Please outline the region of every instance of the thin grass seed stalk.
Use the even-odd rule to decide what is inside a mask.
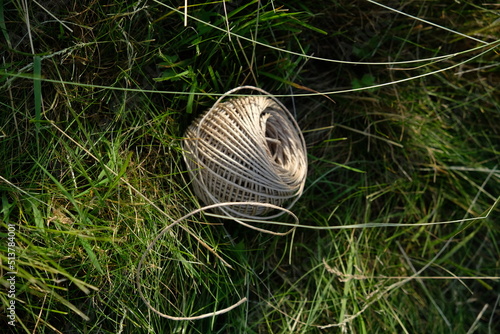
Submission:
[[[252,86],[243,86],[234,89],[221,96],[211,108],[188,127],[183,144],[184,157],[191,177],[195,194],[206,205],[227,202],[250,202],[271,204],[289,209],[302,194],[307,172],[307,158],[305,142],[297,123],[285,106],[270,94],[263,90]],[[241,206],[219,207],[217,211],[235,217],[262,219],[271,219],[283,213],[272,214],[270,207],[254,205],[239,205]],[[224,98],[241,90],[263,93],[261,95],[241,96],[222,102]]]

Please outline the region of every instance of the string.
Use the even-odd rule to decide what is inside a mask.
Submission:
[[[196,316],[173,316],[161,312],[151,305],[143,293],[141,281],[142,266],[148,254],[160,238],[173,227],[185,219],[202,211],[209,210],[220,213],[242,225],[261,232],[282,235],[292,232],[298,224],[298,218],[289,210],[303,193],[307,170],[307,157],[305,141],[297,123],[285,106],[268,92],[254,86],[242,86],[231,90],[222,95],[209,110],[191,124],[186,131],[183,147],[184,158],[192,181],[193,190],[197,196],[206,206],[195,210],[166,226],[150,243],[142,255],[136,271],[136,284],[141,298],[147,307],[162,317],[174,320],[197,320],[225,313],[244,303],[248,298],[242,298],[236,303],[224,309]],[[275,218],[287,212],[295,221],[290,230],[281,233],[259,228],[245,222],[263,222],[272,223],[270,219]],[[262,94],[235,98],[222,102],[226,97],[240,90],[251,90]],[[219,257],[226,266],[230,265]],[[210,250],[207,244],[202,244],[206,248]]]
[[[143,265],[147,256],[156,243],[172,228],[184,220],[200,212],[225,207],[245,205],[265,206],[275,210],[279,210],[290,215],[295,221],[293,228],[286,232],[281,234],[282,235],[292,232],[299,223],[298,217],[288,210],[271,204],[248,202],[228,202],[226,203],[218,203],[196,209],[163,228],[157,236],[151,241],[146,249],[143,253],[139,261],[136,271],[136,284],[140,297],[149,309],[162,317],[172,320],[180,321],[181,320],[197,320],[226,313],[237,307],[247,301],[246,297],[241,298],[239,301],[228,307],[220,310],[195,316],[174,316],[163,313],[155,308],[149,301],[144,294],[142,288],[141,277]],[[254,228],[254,227],[242,221],[246,219],[233,219],[237,222],[247,227]],[[228,263],[221,259],[226,266],[231,267]],[[257,228],[259,231],[266,232],[266,230]],[[228,219],[232,219],[232,217],[223,217]],[[208,249],[207,245],[203,244],[204,247]]]
[[[188,127],[183,144],[184,157],[192,182],[193,189],[198,198],[206,205],[224,202],[245,202],[268,203],[289,209],[293,206],[303,192],[307,171],[307,158],[305,142],[297,122],[283,104],[269,93],[259,88],[251,86],[242,86],[229,91],[222,95],[211,108]],[[242,205],[233,207],[220,207],[218,211],[230,216],[260,219],[274,219],[284,211],[269,215],[270,207],[253,205],[249,206]],[[227,96],[244,89],[259,92],[263,95],[253,95],[235,98],[222,102]]]

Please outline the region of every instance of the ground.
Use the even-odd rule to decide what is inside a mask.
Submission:
[[[1,0],[0,5],[0,162],[0,196],[1,322],[17,333],[495,333],[499,328],[500,237],[498,224],[500,184],[499,7],[492,3],[457,1],[385,1],[383,5],[370,1],[217,1],[179,2],[147,0],[18,1]],[[308,173],[304,193],[292,209],[300,224],[291,235],[279,236],[262,233],[206,213],[195,213],[173,226],[146,252],[148,246],[163,229],[202,205],[193,193],[181,153],[185,128],[228,90],[243,85],[256,85],[277,96],[296,117],[308,147]],[[147,302],[160,312],[179,318],[220,311],[242,300],[242,304],[223,314],[193,321],[167,319],[153,312],[139,295],[139,285]],[[253,223],[279,233],[287,230],[294,217],[283,215],[276,224]],[[144,263],[138,273],[138,262],[144,254]]]

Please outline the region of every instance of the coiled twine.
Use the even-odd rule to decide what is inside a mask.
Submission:
[[[233,205],[225,207],[219,207],[218,211],[230,216],[257,219],[267,219],[277,217],[284,212],[274,213],[266,204],[270,204],[289,209],[295,203],[302,193],[307,173],[307,159],[305,142],[297,123],[285,106],[270,94],[261,89],[249,85],[233,89],[225,94],[205,113],[191,124],[186,131],[183,146],[184,157],[192,181],[193,189],[198,198],[207,205],[225,202],[257,202],[265,205]],[[221,103],[226,96],[242,89],[247,89],[264,94],[233,98]]]

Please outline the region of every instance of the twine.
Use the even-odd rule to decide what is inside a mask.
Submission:
[[[243,297],[239,301],[228,307],[220,310],[195,316],[175,316],[163,313],[157,309],[152,305],[144,294],[141,282],[142,269],[147,255],[153,248],[156,243],[172,228],[177,225],[179,226],[189,233],[189,230],[178,223],[198,213],[219,208],[226,207],[240,206],[243,202],[229,203],[218,203],[196,209],[166,226],[162,230],[149,244],[147,248],[143,253],[139,261],[136,272],[136,283],[139,294],[140,297],[150,310],[151,310],[162,317],[172,320],[197,320],[209,317],[213,317],[221,314],[226,313],[247,301],[247,297]],[[298,217],[288,210],[271,204],[267,204],[250,202],[244,202],[244,205],[253,206],[257,205],[264,206],[289,214],[293,218],[295,222],[292,227],[288,232],[283,233],[283,235],[293,232],[295,227],[298,226],[299,221]],[[194,236],[200,243],[204,247],[220,260],[225,266],[232,269],[232,266],[229,264],[204,242]],[[243,223],[244,218],[235,220],[240,223],[249,226]],[[269,221],[265,221],[265,223],[269,223]]]
[[[285,106],[270,94],[263,90],[252,86],[242,86],[229,91],[220,97],[208,111],[192,123],[186,131],[183,143],[183,153],[195,194],[206,206],[195,210],[165,227],[148,246],[142,255],[136,271],[136,282],[140,297],[149,308],[160,316],[173,320],[196,320],[214,316],[228,312],[247,301],[246,297],[224,309],[195,316],[175,316],[162,313],[151,304],[143,293],[141,282],[142,267],[146,257],[158,240],[174,226],[195,214],[207,210],[211,210],[228,216],[240,224],[259,231],[279,235],[291,233],[298,224],[298,218],[289,210],[295,203],[303,192],[307,171],[307,161],[305,141],[297,123]],[[259,228],[244,221],[274,223],[268,219],[277,217],[285,213],[295,218],[295,224],[286,232],[278,233]],[[236,92],[245,89],[252,90],[263,94],[238,97],[222,103],[223,99]],[[196,239],[225,264],[230,267],[218,254],[201,240]]]
[[[307,172],[307,159],[305,142],[297,123],[284,105],[270,94],[259,88],[251,86],[242,86],[229,91],[220,97],[210,109],[190,125],[186,131],[183,143],[183,151],[195,194],[206,205],[228,202],[248,202],[268,204],[273,206],[244,204],[233,206],[218,206],[215,211],[234,217],[240,217],[254,219],[271,219],[283,214],[283,210],[272,214],[272,206],[290,209],[302,194]],[[239,97],[221,101],[229,95],[244,89],[255,91],[264,94]]]

